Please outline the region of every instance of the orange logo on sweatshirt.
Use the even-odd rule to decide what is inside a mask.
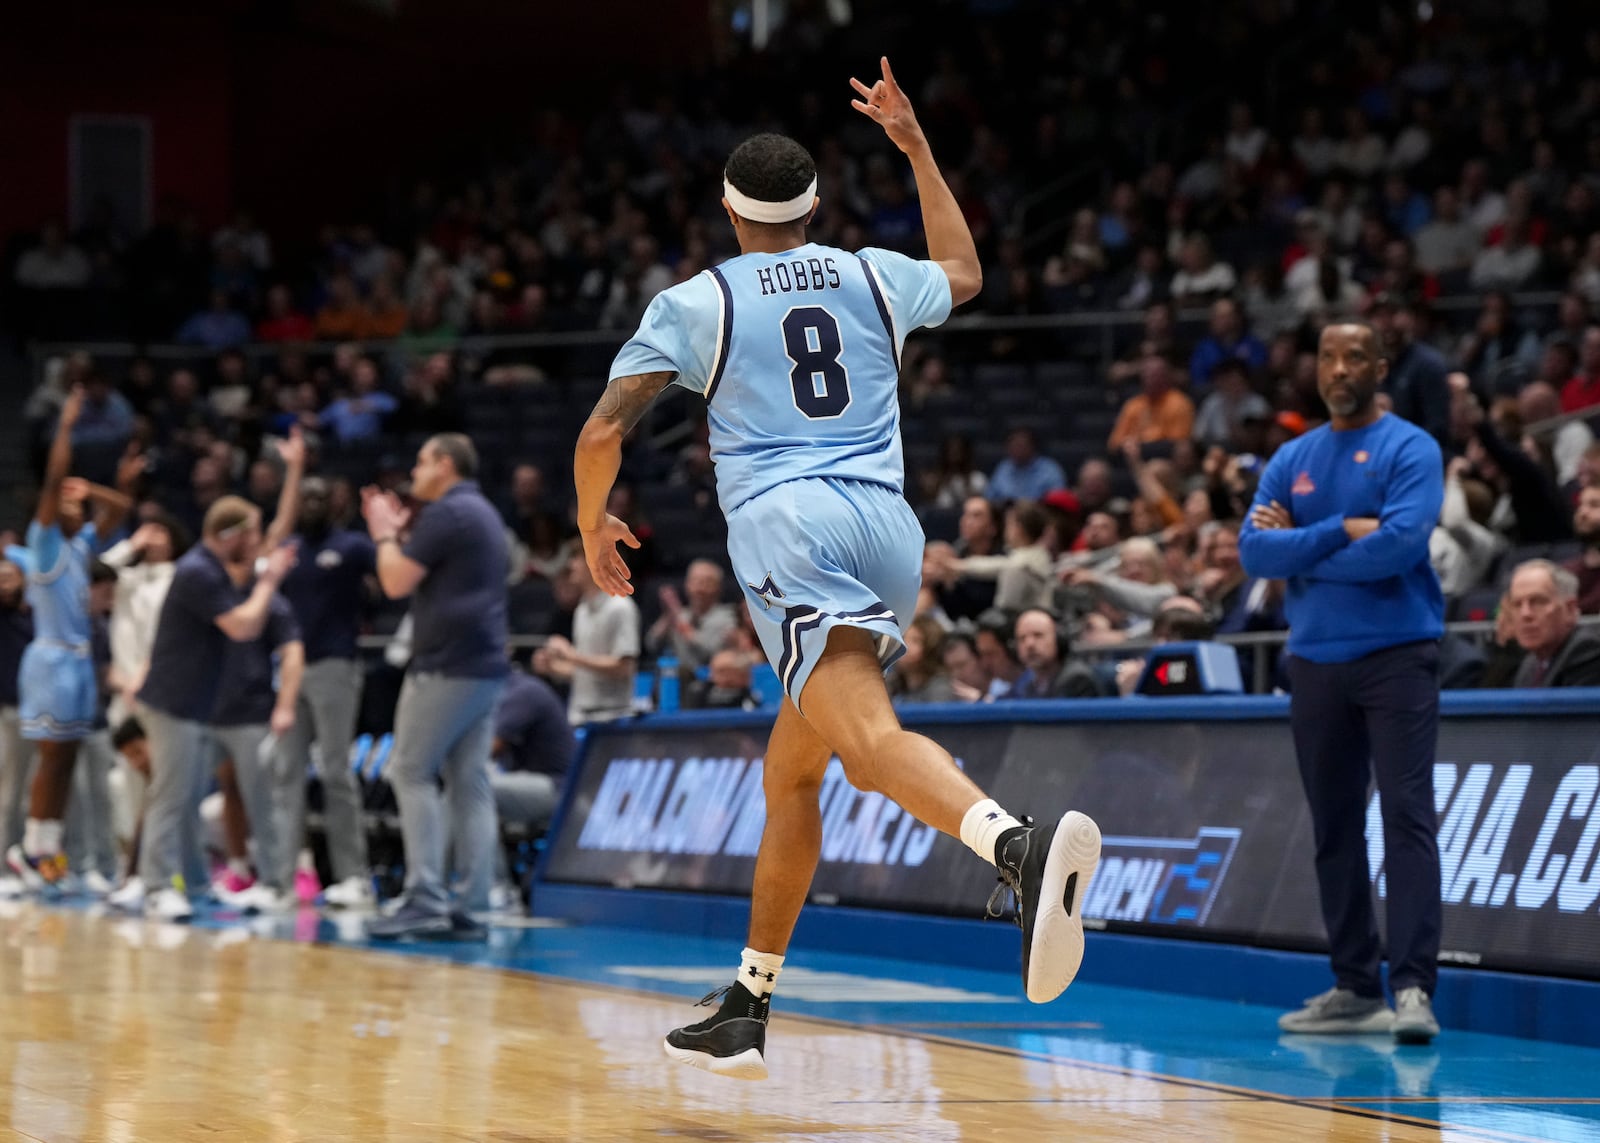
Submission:
[[[1369,459],[1370,454],[1365,450],[1360,450],[1354,454],[1354,460],[1356,464],[1365,464]]]
[[[1296,478],[1291,489],[1293,495],[1300,496],[1310,495],[1316,491],[1316,487],[1308,472],[1301,472]]]

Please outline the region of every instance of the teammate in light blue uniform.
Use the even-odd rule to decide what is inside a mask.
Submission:
[[[34,614],[35,636],[22,657],[18,679],[22,736],[38,743],[39,763],[32,786],[23,843],[6,852],[7,863],[28,888],[36,890],[59,883],[66,873],[62,829],[79,742],[93,732],[99,696],[91,654],[90,569],[98,536],[114,530],[132,502],[120,493],[66,476],[71,466],[71,432],[82,406],[82,391],[75,388],[64,403],[49,456],[36,515],[27,532],[27,549],[16,556],[28,569],[27,597]],[[85,510],[92,501],[101,512],[100,521],[85,522]]]
[[[89,606],[90,566],[97,541],[95,525],[87,522],[68,535],[61,522],[43,526],[36,518],[28,527],[26,554],[28,573],[27,599],[34,616],[35,636],[23,655],[18,677],[22,735],[33,741],[77,742],[92,732],[98,698],[90,652],[91,628]],[[70,501],[62,501],[63,517],[74,514]]]
[[[943,322],[952,307],[979,293],[981,274],[973,239],[885,59],[882,80],[870,87],[855,80],[857,109],[879,123],[913,163],[931,260],[920,262],[878,249],[853,253],[805,242],[805,227],[817,206],[815,164],[802,146],[780,135],[758,135],[736,148],[725,167],[723,203],[740,243],[741,256],[657,296],[612,367],[610,383],[579,439],[575,467],[580,529],[595,582],[613,595],[633,591],[618,543],[638,547],[637,538],[604,507],[620,466],[622,440],[658,394],[673,382],[705,395],[721,505],[728,519],[730,557],[760,638],[786,692],[763,764],[767,820],[755,873],[749,938],[735,983],[706,999],[722,1004],[708,1019],[670,1032],[664,1045],[671,1058],[718,1074],[764,1079],[765,1028],[771,995],[821,851],[820,785],[835,752],[857,788],[878,791],[991,862],[1017,897],[1024,940],[1023,982],[1030,1000],[1053,1000],[1076,975],[1084,946],[1078,906],[1099,859],[1099,829],[1078,812],[1037,828],[1023,825],[976,787],[938,744],[900,728],[881,671],[904,651],[903,632],[914,616],[924,537],[905,500],[897,402],[899,352],[910,329]]]

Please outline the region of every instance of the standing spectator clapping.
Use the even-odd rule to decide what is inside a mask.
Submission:
[[[377,549],[377,575],[384,594],[393,599],[411,597],[413,651],[395,715],[395,748],[389,771],[400,809],[407,868],[404,899],[396,912],[368,925],[374,939],[486,939],[486,929],[468,914],[489,906],[497,831],[489,764],[495,710],[508,668],[505,651],[508,629],[505,577],[509,558],[503,522],[476,482],[478,455],[469,438],[452,433],[430,438],[420,449],[412,474],[412,494],[425,505],[414,520],[395,495],[369,487],[363,491],[363,513]],[[445,879],[445,858],[452,832],[465,909],[454,903]]]
[[[691,563],[685,575],[683,598],[669,585],[659,591],[663,613],[647,633],[645,645],[650,654],[659,656],[670,651],[677,660],[680,672],[691,676],[709,664],[714,654],[724,646],[728,636],[737,625],[733,606],[721,601],[724,578],[723,569],[710,560],[700,559]]]

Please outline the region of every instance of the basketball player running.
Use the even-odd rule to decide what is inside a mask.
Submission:
[[[612,367],[610,383],[579,438],[575,469],[585,554],[597,584],[613,595],[630,594],[629,572],[616,544],[639,547],[627,526],[604,509],[620,465],[622,441],[658,394],[674,382],[706,396],[719,498],[728,521],[730,558],[761,640],[786,692],[765,756],[766,825],[755,871],[749,938],[735,982],[701,1002],[722,1004],[709,1019],[669,1032],[665,1051],[676,1060],[720,1074],[757,1080],[766,1076],[765,1035],[770,998],[821,852],[819,789],[834,753],[854,787],[879,792],[992,863],[1017,898],[1023,937],[1023,985],[1030,1000],[1047,1003],[1070,983],[1082,962],[1083,934],[1078,907],[1098,862],[1101,835],[1090,818],[1074,812],[1035,828],[1010,815],[966,778],[939,744],[899,727],[881,672],[904,651],[903,632],[916,610],[924,536],[904,497],[897,394],[899,353],[907,331],[946,320],[952,306],[977,296],[982,277],[973,239],[886,59],[873,86],[853,80],[857,109],[877,122],[913,163],[931,260],[920,262],[880,249],[854,253],[807,243],[804,231],[818,204],[814,160],[798,143],[779,135],[757,135],[736,148],[725,167],[724,202],[743,254],[656,297]]]
[[[22,658],[18,677],[22,736],[38,744],[38,767],[33,780],[23,842],[7,851],[6,862],[30,891],[60,886],[68,873],[63,841],[63,828],[79,743],[93,732],[98,709],[98,689],[91,655],[90,570],[97,536],[113,532],[132,503],[128,496],[69,476],[72,457],[71,434],[83,406],[82,387],[74,388],[63,404],[48,458],[36,514],[27,531],[28,599],[34,613],[35,636]],[[85,510],[92,502],[99,518],[86,523]]]

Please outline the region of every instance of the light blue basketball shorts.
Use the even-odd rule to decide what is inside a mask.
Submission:
[[[924,536],[917,517],[899,493],[883,484],[832,478],[809,478],[786,482],[740,505],[728,516],[730,559],[764,650],[784,690],[797,707],[810,674],[825,648],[830,630],[841,624],[862,628],[875,634],[879,660],[885,670],[904,653],[903,631],[914,616],[920,584]]]
[[[73,742],[81,740],[93,732],[98,706],[98,696],[94,667],[86,648],[75,648],[50,640],[36,640],[26,648],[21,660],[18,678],[21,733],[23,738],[33,741]]]

